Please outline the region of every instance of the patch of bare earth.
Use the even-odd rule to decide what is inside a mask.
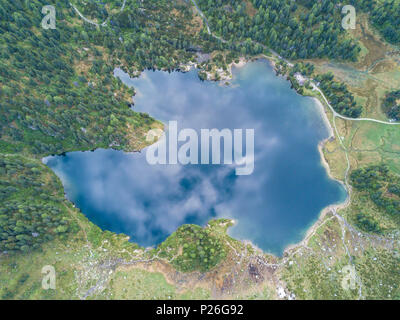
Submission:
[[[217,267],[210,271],[204,273],[200,272],[183,273],[178,271],[170,264],[161,260],[157,260],[146,263],[137,264],[130,266],[123,266],[118,269],[128,271],[133,268],[137,268],[152,272],[161,273],[165,278],[167,282],[175,287],[178,293],[183,293],[186,291],[200,288],[208,290],[211,294],[211,298],[216,299],[232,299],[238,296],[242,297],[248,294],[260,291],[267,286],[273,291],[280,281],[275,274],[278,267],[273,264],[269,264],[263,255],[259,254],[249,254],[245,248],[244,252],[236,253],[232,250],[226,259]]]
[[[360,22],[357,28],[354,32],[354,37],[360,41],[369,52],[354,66],[358,69],[362,69],[371,65],[376,61],[385,57],[386,53],[391,48],[383,42],[381,40],[378,35],[371,30],[367,17],[361,17]]]

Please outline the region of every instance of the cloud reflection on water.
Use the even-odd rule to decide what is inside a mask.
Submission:
[[[343,200],[344,192],[338,183],[329,179],[321,164],[317,146],[318,142],[327,136],[327,131],[314,103],[310,99],[298,96],[283,79],[276,77],[265,62],[257,61],[238,71],[235,86],[226,88],[213,83],[200,82],[194,71],[187,74],[175,73],[147,72],[139,79],[130,79],[118,72],[124,82],[133,84],[139,93],[135,98],[135,110],[146,112],[163,121],[178,120],[179,129],[192,128],[198,131],[202,128],[255,129],[255,170],[252,176],[235,176],[234,166],[162,165],[150,166],[145,160],[145,151],[140,154],[129,154],[108,150],[98,150],[94,152],[74,153],[50,159],[48,164],[58,175],[62,174],[68,195],[89,218],[104,229],[126,233],[141,245],[148,246],[158,244],[185,222],[203,225],[213,217],[227,217],[236,219],[240,223],[230,232],[236,237],[251,240],[262,249],[279,254],[287,244],[300,240],[304,231],[317,217],[321,209],[330,204]]]

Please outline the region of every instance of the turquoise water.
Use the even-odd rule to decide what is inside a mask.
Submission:
[[[297,95],[286,80],[276,76],[266,61],[260,60],[235,70],[235,79],[229,87],[209,82],[200,82],[195,71],[187,73],[146,72],[138,79],[131,79],[119,69],[115,72],[127,85],[133,85],[137,91],[134,110],[146,112],[165,123],[176,119],[179,128],[208,129],[255,129],[255,172],[249,176],[236,176],[234,167],[230,165],[149,165],[146,160],[145,152],[131,154],[110,150],[98,150],[94,152],[74,152],[63,156],[49,157],[45,161],[63,181],[68,198],[75,203],[89,219],[104,229],[131,236],[131,240],[143,246],[153,246],[159,244],[182,224],[190,223],[205,225],[211,218],[234,218],[238,222],[229,232],[234,237],[252,242],[265,251],[281,256],[286,246],[300,241],[309,227],[316,221],[322,209],[328,205],[344,201],[346,193],[341,184],[330,179],[321,163],[320,155],[317,148],[319,142],[328,136],[328,131],[316,104],[312,99]]]

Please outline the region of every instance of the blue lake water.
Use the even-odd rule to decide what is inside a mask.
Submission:
[[[232,165],[149,165],[146,160],[146,150],[131,154],[110,150],[98,150],[94,152],[73,152],[63,156],[49,157],[45,161],[61,179],[69,199],[75,203],[89,219],[103,229],[129,235],[133,241],[143,246],[155,246],[164,240],[182,224],[191,223],[204,225],[213,218],[234,218],[238,223],[228,232],[235,238],[251,241],[266,252],[281,255],[288,245],[301,241],[306,231],[317,219],[322,209],[328,205],[345,201],[346,193],[341,184],[329,178],[320,158],[318,143],[329,135],[321,114],[314,100],[296,94],[287,81],[280,77],[276,77],[270,65],[266,61],[260,60],[235,70],[232,85],[227,87],[216,83],[199,81],[195,70],[188,73],[173,73],[145,71],[139,79],[131,79],[119,69],[116,73],[126,84],[134,86],[138,93],[135,97],[135,110],[145,112],[165,123],[176,119],[179,128],[208,129],[255,129],[255,168],[253,174],[248,176],[237,176]]]

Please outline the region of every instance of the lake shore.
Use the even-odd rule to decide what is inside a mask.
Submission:
[[[304,245],[324,220],[325,216],[334,209],[340,209],[346,206],[348,201],[348,199],[345,203],[332,205],[322,209],[320,213],[315,212],[315,218],[310,220],[310,229],[305,224],[304,229],[300,234],[302,240],[298,243],[293,244],[286,246],[282,253],[275,255],[262,250],[262,252],[276,256],[281,257],[294,248]],[[323,151],[324,146],[330,139],[334,138],[334,131],[329,121],[327,113],[328,111],[321,102],[316,98],[312,99],[317,103],[318,109],[325,124],[329,131],[329,137],[318,143],[318,151],[320,155],[321,162],[330,178],[335,181],[330,169],[329,165],[324,156]],[[274,69],[275,69],[275,62],[273,58],[262,55],[263,56],[254,57],[250,59],[240,58],[237,62],[232,62],[229,66],[233,79],[236,75],[235,69],[237,70],[246,66],[248,62],[250,62],[263,59],[262,63],[266,63]],[[138,96],[142,95],[141,89],[137,88]],[[248,243],[251,241],[242,239]],[[192,65],[190,69],[197,66]],[[188,70],[180,70],[185,72]],[[146,73],[141,76],[146,76]],[[276,76],[275,73],[272,77]],[[257,247],[254,244],[253,247]]]
[[[318,228],[324,225],[326,216],[333,211],[336,211],[344,209],[350,205],[350,198],[349,191],[344,182],[334,177],[332,173],[323,151],[326,144],[331,140],[336,138],[332,125],[328,118],[328,110],[321,101],[316,97],[311,97],[317,106],[325,126],[329,131],[329,136],[325,139],[319,142],[318,149],[321,159],[321,163],[325,169],[330,179],[337,181],[343,186],[347,193],[345,201],[339,204],[334,204],[324,208],[320,213],[318,218],[307,230],[304,237],[300,242],[288,245],[284,250],[283,256],[300,247],[306,246],[310,238],[314,235]],[[238,68],[244,67],[247,63],[256,60],[265,59],[275,71],[276,63],[274,59],[265,55],[261,55],[261,56],[250,59],[241,58],[238,64],[233,63],[229,65],[231,72],[233,78],[234,74],[231,67]],[[248,239],[241,242],[252,243]],[[274,255],[265,251],[264,254]],[[253,244],[252,244],[253,248],[259,248]]]
[[[320,113],[325,126],[329,132],[329,136],[325,139],[319,142],[318,147],[318,151],[320,155],[321,163],[325,169],[330,179],[337,181],[343,186],[348,194],[348,191],[344,182],[337,179],[332,174],[329,164],[326,159],[323,151],[325,146],[331,139],[335,139],[335,133],[331,123],[328,118],[329,110],[324,106],[323,102],[316,97],[312,97],[313,101],[315,102]],[[309,240],[316,231],[324,222],[327,215],[334,210],[340,210],[346,208],[350,203],[350,197],[348,195],[343,203],[331,205],[322,209],[316,221],[308,228],[303,238],[300,242],[288,245],[283,251],[282,256],[288,254],[293,250],[306,245]],[[233,61],[233,62],[229,64],[227,70],[220,69],[218,73],[221,78],[218,82],[222,84],[226,81],[234,80],[235,76],[235,71],[244,67],[250,62],[261,60],[265,60],[273,69],[276,73],[276,61],[273,56],[269,56],[262,54],[255,57],[247,58],[241,57],[237,63]],[[186,73],[193,68],[198,68],[198,64],[191,63],[181,70]],[[206,72],[207,76],[207,81],[215,81],[213,72]],[[276,256],[276,255],[262,250],[252,243],[252,246],[269,255]],[[251,243],[251,240],[240,240],[245,243]],[[240,223],[237,220],[235,224]]]

